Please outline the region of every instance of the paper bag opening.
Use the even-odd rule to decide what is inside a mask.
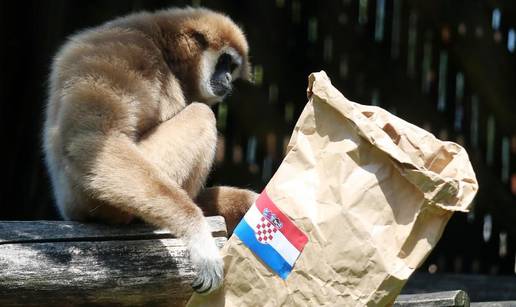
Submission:
[[[416,186],[425,196],[429,204],[436,205],[446,210],[468,212],[467,208],[471,202],[478,188],[476,177],[470,165],[468,156],[464,148],[452,142],[441,142],[430,133],[397,117],[378,107],[362,105],[349,101],[337,90],[332,86],[326,86],[331,83],[325,71],[310,74],[307,92],[310,99],[322,102],[331,106],[342,115],[353,122],[362,137],[372,145],[383,151],[391,157],[393,163],[407,180]],[[337,103],[345,99],[347,104]]]

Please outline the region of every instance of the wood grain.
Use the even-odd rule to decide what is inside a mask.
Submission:
[[[466,307],[470,306],[469,296],[462,290],[456,290],[454,291],[449,291],[429,293],[415,294],[409,294],[399,295],[397,299],[394,304],[395,307],[434,307],[432,306],[438,307],[453,306],[462,307]]]
[[[192,293],[190,284],[194,277],[194,271],[189,261],[188,251],[182,240],[173,238],[167,231],[157,231],[146,225],[110,226],[69,222],[41,221],[37,222],[0,222],[0,306],[89,306],[93,305],[112,306],[182,306]],[[223,217],[208,218],[213,232],[220,236],[215,238],[218,246],[222,247],[227,240],[222,234],[226,233]]]

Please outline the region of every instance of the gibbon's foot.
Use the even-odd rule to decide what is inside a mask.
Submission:
[[[225,219],[229,237],[231,235],[234,229],[248,210],[251,205],[255,202],[259,194],[256,193],[250,190],[224,186],[218,186],[205,189],[198,195],[195,201],[203,210],[203,211],[206,216],[217,215],[222,215]]]
[[[188,244],[190,253],[190,259],[196,271],[196,277],[192,283],[192,287],[197,293],[206,294],[220,287],[223,281],[223,263],[222,258],[211,234],[206,227],[205,230],[193,235],[189,240]]]

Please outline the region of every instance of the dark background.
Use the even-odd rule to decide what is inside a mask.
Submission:
[[[459,276],[479,282],[485,287],[502,280],[508,284],[515,284],[516,204],[516,82],[515,49],[516,1],[382,0],[304,1],[292,0],[230,1],[98,1],[84,0],[64,1],[0,1],[0,120],[2,137],[2,173],[4,178],[0,194],[0,220],[57,219],[41,151],[41,132],[50,60],[67,36],[81,29],[93,26],[133,11],[199,4],[226,13],[244,28],[250,44],[256,85],[239,84],[234,95],[216,109],[221,136],[216,168],[210,179],[210,184],[231,184],[261,190],[282,160],[285,144],[306,101],[307,75],[312,72],[324,69],[337,87],[350,99],[361,103],[378,105],[446,140],[458,142],[467,149],[479,180],[480,190],[469,214],[455,214],[438,245],[421,268],[418,276],[433,278],[437,276]],[[516,291],[502,294],[487,293],[480,298],[516,298]]]

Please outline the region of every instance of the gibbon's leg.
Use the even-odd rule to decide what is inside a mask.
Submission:
[[[87,170],[88,176],[85,186],[87,192],[102,201],[106,201],[113,206],[138,217],[149,223],[169,229],[173,234],[184,239],[189,248],[191,260],[197,271],[197,276],[193,284],[195,291],[203,292],[216,288],[221,284],[223,276],[223,267],[221,258],[201,209],[195,204],[185,191],[174,182],[141,152],[138,147],[129,137],[122,134],[105,135],[98,151],[93,153],[91,167]]]
[[[244,189],[240,189],[232,187],[221,186],[204,189],[197,197],[196,202],[203,210],[208,215],[222,215],[225,219],[229,234],[231,234],[238,223],[259,195],[252,191]]]
[[[200,103],[192,103],[172,118],[164,122],[144,136],[137,145],[144,155],[150,160],[176,183],[183,188],[192,199],[197,195],[204,184],[214,161],[217,137],[216,122],[213,112],[207,105]]]

